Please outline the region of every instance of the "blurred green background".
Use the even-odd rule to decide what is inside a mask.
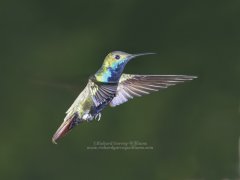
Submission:
[[[82,1],[11,0],[0,2],[1,43],[0,64],[1,89],[0,162],[0,179],[15,179],[20,180],[37,179],[56,179],[60,180],[73,179],[152,179],[156,180],[207,179],[237,179],[239,175],[238,141],[240,133],[240,82],[240,21],[240,1],[234,0],[227,1],[207,0],[198,1],[182,0],[162,1],[124,0]],[[105,109],[100,122],[86,123],[76,128],[56,145],[52,144],[51,137],[64,118],[64,113],[87,83],[88,76],[97,71],[107,53],[114,50],[119,50],[131,53],[148,52],[157,52],[158,55],[138,58],[130,62],[125,69],[126,73],[149,74],[175,74],[198,75],[199,79],[141,98],[136,98],[119,107]],[[95,141],[108,141],[127,142],[133,140],[147,142],[154,150],[86,150]]]

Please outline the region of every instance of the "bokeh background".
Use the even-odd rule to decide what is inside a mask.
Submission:
[[[10,0],[0,2],[0,35],[1,39],[0,68],[1,87],[0,164],[0,179],[35,180],[42,179],[46,180],[87,179],[154,179],[158,180],[229,179],[239,179],[239,174],[240,96],[240,60],[240,1],[207,0],[197,1],[184,0],[180,1],[108,0],[98,1],[82,0],[76,1]],[[142,74],[176,74],[197,75],[199,79],[141,98],[136,98],[119,107],[105,109],[100,122],[86,123],[76,128],[56,145],[52,144],[51,137],[64,118],[64,113],[87,83],[87,78],[99,68],[106,54],[114,50],[122,50],[130,53],[149,52],[158,52],[156,56],[140,57],[130,62],[124,72]],[[133,140],[145,142],[154,148],[153,150],[87,150],[95,141],[106,141],[127,142]]]

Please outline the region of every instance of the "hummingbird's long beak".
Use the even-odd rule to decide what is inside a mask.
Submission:
[[[148,52],[150,53],[142,53],[134,54],[130,55],[130,57],[131,59],[139,56],[150,55],[156,54],[157,53],[152,53]]]

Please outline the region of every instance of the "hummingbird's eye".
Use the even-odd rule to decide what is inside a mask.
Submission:
[[[115,55],[115,59],[119,60],[120,59],[120,55]]]

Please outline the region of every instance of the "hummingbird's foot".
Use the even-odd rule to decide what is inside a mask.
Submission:
[[[100,121],[101,117],[101,113],[98,113],[95,117],[96,120],[97,118],[97,121]]]

